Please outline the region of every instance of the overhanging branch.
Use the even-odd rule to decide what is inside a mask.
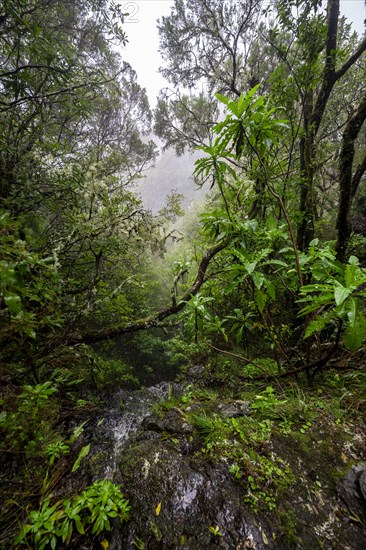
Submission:
[[[197,274],[193,283],[176,304],[172,303],[153,315],[128,323],[115,327],[111,327],[81,334],[68,334],[67,341],[68,345],[85,344],[90,344],[116,338],[124,334],[136,332],[159,326],[162,321],[168,317],[179,313],[191,299],[192,297],[196,295],[205,281],[205,275],[210,262],[214,256],[215,256],[227,246],[228,241],[223,241],[210,249],[205,253],[199,265]]]

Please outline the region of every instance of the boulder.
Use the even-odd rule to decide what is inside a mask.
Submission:
[[[366,521],[366,466],[362,464],[352,466],[339,484],[337,489],[338,495],[345,507],[347,514],[354,517],[358,516],[361,521]]]
[[[239,549],[267,549],[276,548],[272,536],[272,529],[263,517],[260,521],[248,506],[244,504],[242,490],[228,474],[225,466],[211,465],[192,457],[184,456],[165,442],[155,442],[144,441],[133,444],[121,455],[118,463],[121,481],[134,511],[129,522],[121,527],[118,536],[118,543],[113,540],[109,550],[134,548],[138,541],[142,541],[149,550],[160,549],[200,550],[219,547],[226,550]]]
[[[183,414],[178,409],[174,408],[166,413],[163,419],[161,419],[154,415],[149,416],[143,420],[142,424],[143,428],[148,430],[160,432],[165,432],[177,434],[189,434],[193,433],[193,426],[187,422]]]
[[[250,411],[250,407],[251,403],[248,401],[237,400],[227,403],[223,403],[218,406],[218,412],[222,415],[228,418],[233,418],[248,415]]]

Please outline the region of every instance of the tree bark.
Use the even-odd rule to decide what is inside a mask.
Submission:
[[[310,113],[308,99],[310,91],[304,93],[304,122],[303,126],[304,134],[300,148],[300,169],[302,178],[299,208],[302,218],[298,228],[297,242],[300,250],[306,250],[314,236],[314,227],[316,208],[315,204],[314,181],[315,168],[314,164],[315,156],[315,142],[329,98],[334,86],[355,63],[366,49],[366,37],[360,42],[357,48],[340,69],[336,72],[337,50],[337,37],[340,0],[328,0],[327,9],[327,28],[325,65],[320,89]],[[342,236],[341,241],[346,237]]]
[[[365,94],[355,114],[349,120],[344,131],[342,141],[342,147],[340,155],[339,182],[340,189],[336,228],[337,228],[336,256],[339,261],[344,262],[346,258],[347,247],[351,232],[350,212],[353,198],[356,192],[362,176],[366,169],[366,156],[357,168],[353,177],[353,163],[355,151],[355,141],[366,118],[366,94]]]

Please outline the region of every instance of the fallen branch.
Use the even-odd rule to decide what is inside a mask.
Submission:
[[[196,277],[192,285],[183,295],[177,303],[172,303],[153,315],[120,326],[91,331],[83,334],[71,333],[66,338],[68,345],[74,345],[83,343],[90,344],[106,340],[115,338],[124,334],[136,332],[159,326],[162,321],[168,317],[179,313],[185,306],[198,292],[205,281],[205,275],[211,259],[215,256],[227,246],[228,241],[223,241],[210,249],[205,253],[199,265]]]

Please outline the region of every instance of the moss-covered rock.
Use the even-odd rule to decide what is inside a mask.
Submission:
[[[244,548],[266,549],[271,548],[313,550],[313,548],[363,550],[365,541],[365,531],[362,524],[363,518],[359,508],[353,512],[339,491],[340,481],[355,462],[366,458],[359,425],[333,422],[325,415],[310,422],[293,423],[291,429],[283,429],[283,421],[263,420],[263,415],[256,420],[257,410],[245,410],[246,416],[236,417],[217,414],[224,409],[237,408],[239,400],[204,399],[191,388],[189,400],[181,402],[179,407],[161,409],[159,417],[148,417],[143,423],[142,430],[119,454],[117,480],[122,483],[132,506],[131,521],[119,531],[117,548],[182,549],[196,550],[218,547],[229,549]],[[360,480],[364,472],[359,466],[357,481],[359,505],[365,506]],[[238,462],[238,450],[247,456],[242,463]]]
[[[276,548],[273,530],[266,518],[256,517],[250,507],[244,504],[242,488],[232,479],[224,465],[214,465],[189,455],[184,455],[168,442],[156,441],[134,442],[121,455],[118,463],[121,480],[132,507],[131,521],[121,529],[120,548],[131,548],[139,540],[145,543],[144,548],[155,549],[180,549],[199,550],[218,547],[229,550],[235,548]]]

